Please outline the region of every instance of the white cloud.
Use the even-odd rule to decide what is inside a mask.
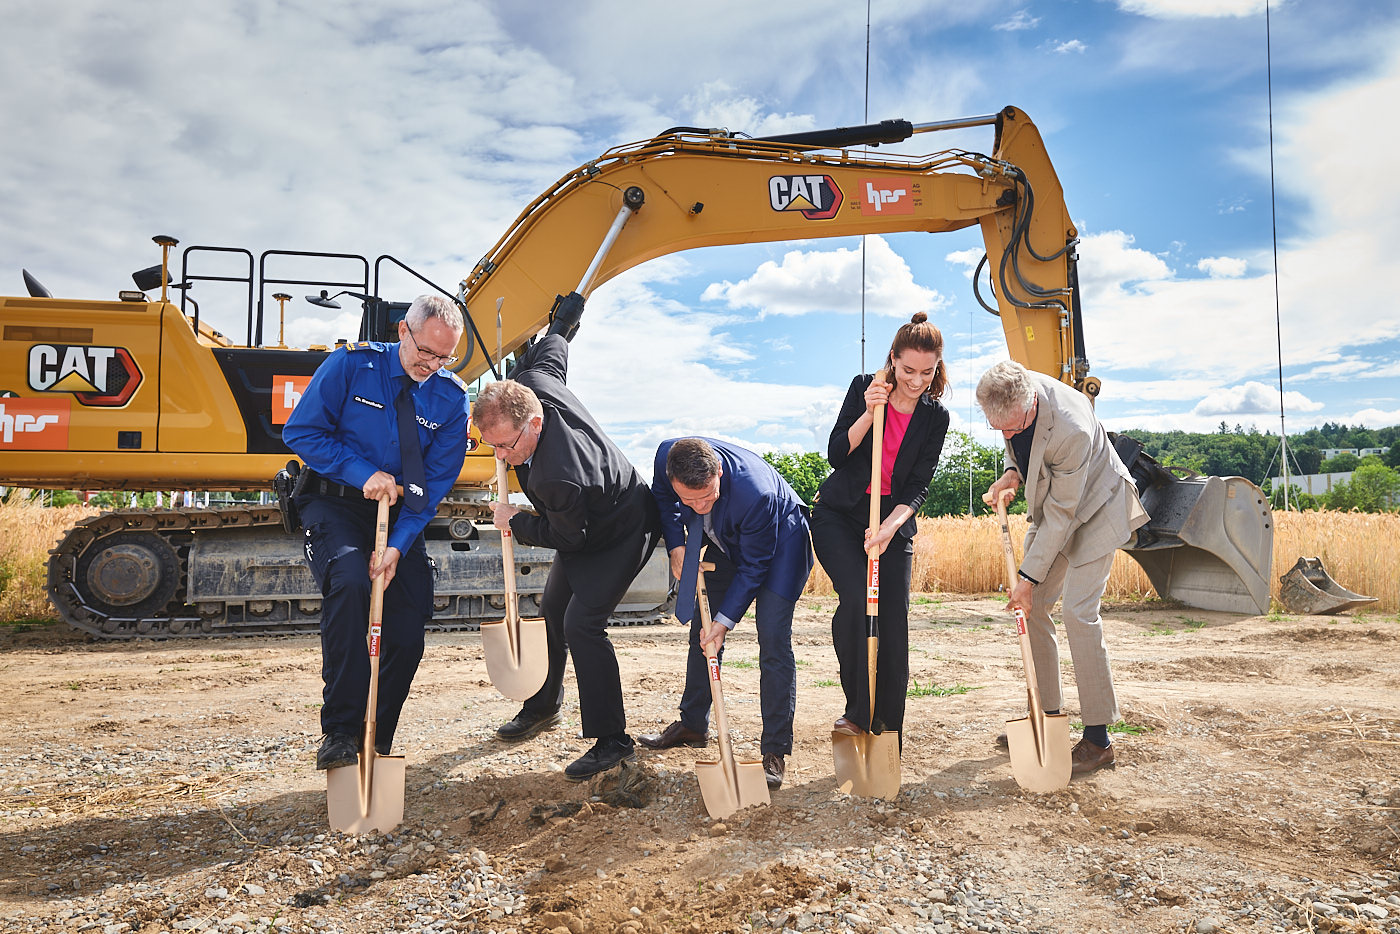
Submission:
[[[1026,10],[1020,10],[1004,21],[993,25],[993,30],[1002,31],[1022,31],[1032,29],[1040,22],[1040,18],[1033,16]]]
[[[698,90],[682,98],[681,105],[692,114],[696,125],[708,128],[725,128],[731,131],[742,131],[754,136],[776,135],[801,131],[815,128],[815,121],[810,114],[779,114],[766,112],[760,102],[751,96],[739,95],[726,81],[716,80],[702,85]]]
[[[1358,425],[1373,428],[1387,427],[1400,424],[1400,407],[1387,411],[1371,408],[1360,410],[1343,420],[1343,424]]]
[[[1077,53],[1082,53],[1087,50],[1087,46],[1080,39],[1072,39],[1063,41],[1052,41],[1049,45],[1049,49],[1053,52],[1058,54]]]
[[[763,315],[800,315],[818,311],[857,312],[861,306],[862,263],[860,246],[830,250],[793,250],[785,253],[780,262],[766,261],[749,277],[738,282],[723,281],[709,285],[700,297],[706,302],[723,302],[730,309],[755,308]],[[904,318],[920,310],[931,314],[947,302],[937,291],[917,284],[907,262],[890,248],[883,236],[866,237],[865,276],[865,310],[871,314]]]
[[[1123,11],[1161,19],[1245,17],[1263,13],[1265,0],[1117,0],[1118,7]]]
[[[1198,261],[1196,268],[1212,278],[1238,278],[1244,275],[1247,269],[1247,264],[1245,260],[1232,257],[1207,257]]]
[[[1192,414],[1215,416],[1255,415],[1279,412],[1279,396],[1277,388],[1253,380],[1240,385],[1216,389],[1200,401],[1192,410]],[[1303,412],[1317,411],[1325,407],[1323,403],[1315,402],[1301,393],[1294,391],[1284,391],[1284,411]]]

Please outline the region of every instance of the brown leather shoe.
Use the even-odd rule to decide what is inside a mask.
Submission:
[[[832,732],[850,736],[857,736],[862,735],[866,732],[855,723],[844,716],[837,719],[833,725]]]
[[[762,765],[767,785],[770,789],[776,789],[782,786],[785,775],[785,759],[783,755],[775,753],[765,753],[762,758]]]
[[[694,748],[704,748],[708,742],[707,734],[702,734],[687,727],[680,721],[675,721],[665,728],[661,733],[641,735],[636,738],[644,746],[654,749],[667,749],[682,745]]]
[[[1087,774],[1104,768],[1115,769],[1115,751],[1113,746],[1102,748],[1087,739],[1082,739],[1072,748],[1072,775],[1078,775]]]

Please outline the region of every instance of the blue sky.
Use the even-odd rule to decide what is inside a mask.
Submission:
[[[866,3],[855,0],[668,2],[280,2],[142,3],[140,16],[106,2],[0,2],[10,41],[0,65],[0,100],[8,129],[0,138],[0,264],[15,295],[25,266],[59,296],[108,298],[159,257],[149,237],[166,232],[189,244],[393,255],[452,288],[522,209],[553,180],[608,148],[678,125],[721,126],[755,135],[862,123],[866,114]],[[872,1],[868,116],[925,122],[1020,107],[1039,125],[1079,229],[1087,351],[1103,387],[1098,410],[1110,428],[1211,430],[1221,422],[1279,429],[1264,4],[1250,0]],[[1290,0],[1271,4],[1279,285],[1287,424],[1291,432],[1329,421],[1378,426],[1400,423],[1400,315],[1387,287],[1400,279],[1400,174],[1391,121],[1400,92],[1400,6],[1368,0]],[[842,239],[737,246],[673,255],[637,267],[595,291],[573,351],[573,384],[635,462],[647,472],[656,443],[675,434],[707,433],[766,450],[821,450],[845,387],[860,367],[860,240]],[[955,426],[992,440],[969,396],[978,373],[1006,354],[998,322],[975,304],[968,275],[982,249],[976,231],[867,240],[866,365],[873,368],[899,323],[921,308],[945,331]],[[326,315],[298,300],[287,333],[293,344],[351,336],[350,315]],[[918,136],[895,150],[990,149],[990,130]],[[202,311],[222,329],[239,335],[243,313],[206,291]]]

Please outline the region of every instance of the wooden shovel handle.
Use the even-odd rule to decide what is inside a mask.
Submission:
[[[1034,723],[1039,724],[1042,716],[1036,672],[1027,629],[1026,616],[1023,609],[1016,607],[1013,612],[1016,622],[1020,647],[1027,682],[1029,713]],[[995,501],[1008,577],[1008,594],[1015,585],[1018,576],[1013,542],[1010,535],[1006,504],[1015,494],[1014,490],[1003,490]],[[1042,731],[1037,725],[1037,734]]]
[[[869,710],[869,725],[873,725],[877,674],[880,559],[879,552],[871,548],[867,553],[867,584],[866,607],[867,639],[867,670]],[[869,516],[869,530],[872,540],[879,532],[881,521],[883,444],[885,405],[876,405],[872,415],[871,438],[872,442]],[[885,370],[876,373],[872,381],[887,382]]]
[[[363,742],[362,763],[372,764],[376,729],[377,705],[384,593],[386,588],[384,575],[382,573],[372,579],[369,617],[368,648],[370,667],[370,677],[365,719],[365,733]],[[387,547],[389,506],[388,499],[379,499],[377,507],[374,553],[375,564],[382,562]]]

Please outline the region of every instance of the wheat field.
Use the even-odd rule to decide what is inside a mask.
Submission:
[[[1293,567],[1299,557],[1319,557],[1332,577],[1341,585],[1355,592],[1379,598],[1372,611],[1391,615],[1400,611],[1400,553],[1390,545],[1400,540],[1400,513],[1374,513],[1304,512],[1276,512],[1271,591],[1276,603],[1279,590],[1278,577]],[[919,534],[916,539],[911,588],[917,591],[973,594],[994,591],[1005,586],[1006,572],[998,525],[994,517],[959,517],[919,518]],[[1111,571],[1105,597],[1115,600],[1155,597],[1146,574],[1127,553],[1118,552]],[[832,595],[830,579],[818,565],[808,583],[808,594]],[[1011,515],[1009,527],[1019,555],[1027,524],[1024,515]]]
[[[1319,557],[1333,578],[1352,591],[1379,598],[1371,611],[1384,614],[1400,613],[1400,552],[1392,546],[1400,539],[1400,515],[1324,512],[1276,513],[1272,583],[1275,600],[1278,594],[1278,576],[1291,568],[1300,556]],[[55,617],[45,592],[47,553],[70,525],[99,511],[82,505],[46,509],[31,500],[0,504],[0,622]],[[963,517],[921,518],[916,539],[912,583],[915,591],[972,594],[994,592],[1005,585],[1005,567],[996,519]],[[1111,601],[1154,597],[1146,575],[1127,554],[1120,552],[1115,559],[1106,594]],[[808,582],[808,594],[831,595],[831,582],[818,564]],[[1012,536],[1018,547],[1025,535],[1025,516],[1010,516]]]

